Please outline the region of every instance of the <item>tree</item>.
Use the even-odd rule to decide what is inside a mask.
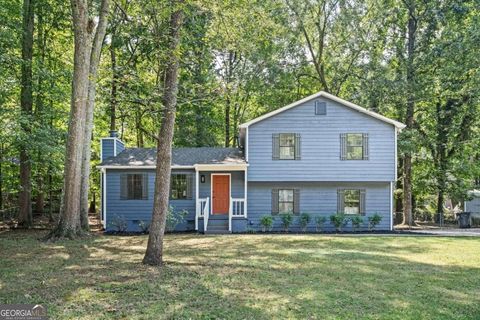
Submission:
[[[100,30],[95,27],[95,23],[93,19],[89,17],[89,8],[87,0],[71,0],[75,44],[74,49],[74,68],[72,85],[71,106],[67,140],[64,170],[64,179],[62,199],[59,222],[55,229],[47,236],[47,239],[64,238],[74,238],[83,233],[81,223],[80,210],[81,204],[82,172],[83,154],[85,139],[86,126],[87,122],[86,118],[87,114],[90,80],[89,82],[91,55],[92,57],[93,35]],[[106,19],[107,11],[102,9],[108,8],[108,3],[105,5],[106,0],[102,0],[99,22]],[[103,38],[99,39],[96,37],[100,44]]]
[[[89,231],[89,222],[88,218],[89,204],[89,186],[91,162],[91,146],[93,126],[94,108],[96,89],[96,84],[98,68],[100,61],[100,55],[106,31],[110,0],[103,0],[101,4],[98,26],[93,41],[92,49],[90,55],[90,60],[88,84],[88,96],[86,108],[86,119],[83,146],[82,172],[81,177],[81,195],[80,212],[81,228],[85,231]]]
[[[169,28],[168,49],[167,56],[169,57],[166,66],[163,99],[163,117],[161,127],[158,134],[155,187],[152,219],[147,247],[143,262],[145,264],[159,266],[162,264],[163,251],[163,241],[166,222],[166,218],[169,206],[169,194],[171,169],[172,147],[175,119],[178,85],[179,53],[180,31],[183,18],[183,13],[182,9],[178,7],[180,3],[172,2],[173,11],[170,18]]]
[[[21,187],[19,199],[19,210],[18,225],[29,227],[33,224],[31,195],[32,197],[31,168],[31,157],[29,153],[27,141],[31,133],[30,124],[32,113],[33,100],[32,85],[32,68],[34,21],[34,12],[35,4],[34,0],[24,0],[23,5],[23,19],[22,56],[22,66],[21,71],[22,75],[21,88],[21,96],[22,126],[25,136],[20,146],[20,183]]]

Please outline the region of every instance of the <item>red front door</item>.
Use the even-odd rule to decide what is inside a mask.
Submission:
[[[212,210],[212,214],[228,214],[229,210],[230,200],[230,175],[212,175],[212,195],[213,201]]]

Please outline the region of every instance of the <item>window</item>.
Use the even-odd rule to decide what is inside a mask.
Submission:
[[[295,135],[290,133],[282,133],[281,135],[280,133],[280,138],[279,151],[280,149],[279,158],[282,160],[291,160],[295,159]]]
[[[300,134],[292,133],[274,133],[272,136],[272,160],[301,160],[300,153],[301,155],[300,149],[301,143]]]
[[[316,102],[315,100],[315,115],[326,115],[327,110],[326,109],[326,102],[322,102],[317,100]]]
[[[360,190],[345,190],[344,199],[344,213],[347,214],[360,214]]]
[[[192,198],[191,191],[191,175],[185,174],[173,174],[171,177],[171,188],[170,199],[177,200],[187,199],[191,199]]]
[[[337,211],[348,215],[365,214],[365,198],[366,192],[362,189],[338,189],[338,206]]]
[[[272,214],[287,213],[300,214],[300,189],[272,189]]]
[[[278,204],[280,213],[293,213],[294,211],[294,190],[292,189],[280,189],[279,192],[279,202]]]
[[[363,158],[363,135],[361,134],[347,134],[347,160],[362,160]]]
[[[148,174],[121,174],[121,200],[144,200],[148,199]]]
[[[341,154],[340,156],[341,160],[368,160],[368,134],[364,133],[348,133],[340,135],[341,147]]]

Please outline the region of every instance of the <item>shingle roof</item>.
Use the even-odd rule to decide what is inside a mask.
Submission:
[[[245,163],[244,156],[242,150],[237,148],[197,147],[199,148],[173,148],[172,153],[172,166],[192,166],[196,164],[240,164]],[[127,148],[120,153],[115,157],[110,157],[104,160],[99,166],[154,166],[156,163],[156,148]]]

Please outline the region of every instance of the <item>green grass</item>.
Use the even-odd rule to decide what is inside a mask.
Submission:
[[[364,236],[264,235],[207,236],[188,234],[166,236],[165,266],[162,270],[140,264],[146,245],[147,236],[124,237],[112,236],[97,236],[87,239],[46,244],[36,240],[43,234],[36,232],[4,232],[0,237],[0,303],[46,303],[51,318],[114,319],[228,318],[235,319],[307,318],[314,319],[474,319],[480,317],[480,238]]]

